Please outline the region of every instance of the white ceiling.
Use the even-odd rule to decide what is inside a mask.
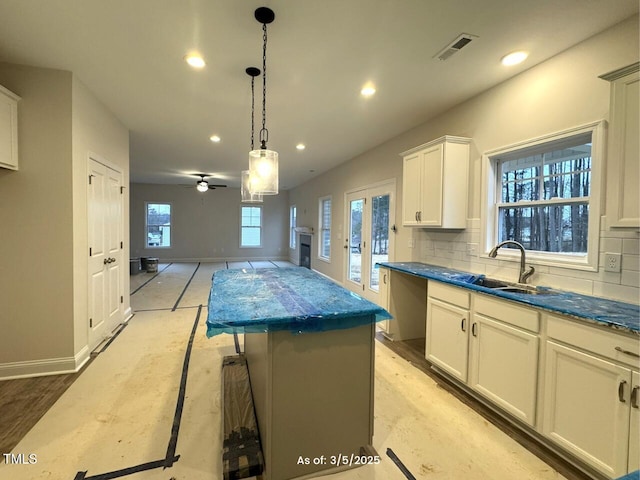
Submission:
[[[196,179],[188,174],[207,172],[237,187],[241,170],[247,168],[250,139],[250,78],[244,73],[247,66],[262,67],[262,27],[254,18],[254,8],[265,5],[273,9],[277,18],[268,28],[267,73],[267,126],[270,136],[268,146],[280,153],[280,188],[289,189],[431,118],[461,102],[558,53],[638,12],[638,0],[263,0],[0,0],[0,61],[72,71],[130,130],[130,181],[148,183],[188,183]],[[480,37],[445,62],[433,56],[463,32]],[[521,66],[506,68],[498,62],[505,53],[522,49],[530,51],[530,58]],[[205,70],[194,71],[182,59],[191,49],[201,52],[207,63]],[[378,93],[368,100],[358,95],[362,85],[369,81],[375,83]],[[261,81],[257,82],[256,135],[260,125]],[[213,133],[223,138],[219,145],[208,141]],[[308,147],[300,153],[294,146],[301,141]]]

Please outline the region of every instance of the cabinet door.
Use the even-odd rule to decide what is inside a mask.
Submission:
[[[631,379],[631,371],[623,367],[551,341],[547,341],[543,426],[543,434],[588,464],[609,477],[615,478],[627,473],[629,426],[629,390]]]
[[[439,144],[431,147],[422,152],[422,199],[418,217],[420,225],[429,226],[442,226],[443,194],[443,166],[444,144]]]
[[[611,123],[607,175],[609,180],[607,211],[607,219],[610,226],[621,227],[640,227],[640,204],[638,200],[637,182],[640,175],[640,161],[639,157],[640,147],[639,96],[640,76],[636,64],[635,72],[613,80],[611,87]]]
[[[18,144],[17,121],[17,97],[7,90],[0,86],[0,167],[6,168],[14,170],[18,170]]]
[[[378,301],[378,305],[387,310],[389,309],[389,298],[388,300],[389,290],[390,272],[388,268],[379,267],[379,293],[377,297]],[[389,320],[383,320],[377,323],[379,329],[380,329],[385,333],[389,333],[388,328]]]
[[[483,316],[474,314],[470,340],[471,359],[470,386],[496,404],[517,418],[530,425],[535,425],[538,348],[539,341],[537,335],[529,333],[523,330]]]
[[[421,207],[422,189],[421,181],[422,175],[422,157],[420,151],[404,157],[403,162],[403,226],[413,226],[418,225],[418,213]]]
[[[632,378],[630,406],[631,407],[630,420],[629,450],[628,471],[633,472],[640,469],[640,374],[637,372],[632,372]]]
[[[468,351],[468,311],[429,297],[427,302],[426,359],[466,383],[467,377]]]

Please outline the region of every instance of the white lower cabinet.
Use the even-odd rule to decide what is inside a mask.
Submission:
[[[474,314],[472,319],[470,347],[471,353],[469,386],[515,417],[531,426],[535,425],[539,341],[538,335],[479,314]]]
[[[614,478],[627,474],[628,463],[630,420],[630,396],[632,373],[630,369],[548,339],[546,358],[546,370],[543,423],[543,434],[586,463],[608,476]]]
[[[629,473],[640,469],[640,373],[636,372],[632,372],[632,380],[630,402],[631,411],[630,416],[629,450],[628,468]]]
[[[467,378],[468,352],[468,337],[467,332],[469,311],[432,298],[428,298],[427,306],[426,359],[433,363],[458,379],[466,382]]]
[[[430,282],[428,288],[426,341],[425,346],[425,355],[427,360],[463,382],[467,381],[469,310],[469,293],[459,288],[445,285],[438,283]]]

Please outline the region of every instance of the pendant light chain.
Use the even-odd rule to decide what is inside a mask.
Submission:
[[[266,149],[266,143],[268,140],[268,131],[266,128],[266,59],[267,37],[267,26],[265,22],[263,25],[263,94],[262,117],[262,128],[260,132],[261,149]]]
[[[251,151],[254,150],[254,126],[255,98],[255,91],[254,87],[255,81],[255,76],[252,75],[251,78]]]

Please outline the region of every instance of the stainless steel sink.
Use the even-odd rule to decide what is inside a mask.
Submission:
[[[536,295],[543,294],[553,294],[558,292],[550,289],[541,288],[531,285],[507,282],[486,277],[482,277],[473,282],[473,284],[487,288],[513,293],[526,294],[532,294]]]

